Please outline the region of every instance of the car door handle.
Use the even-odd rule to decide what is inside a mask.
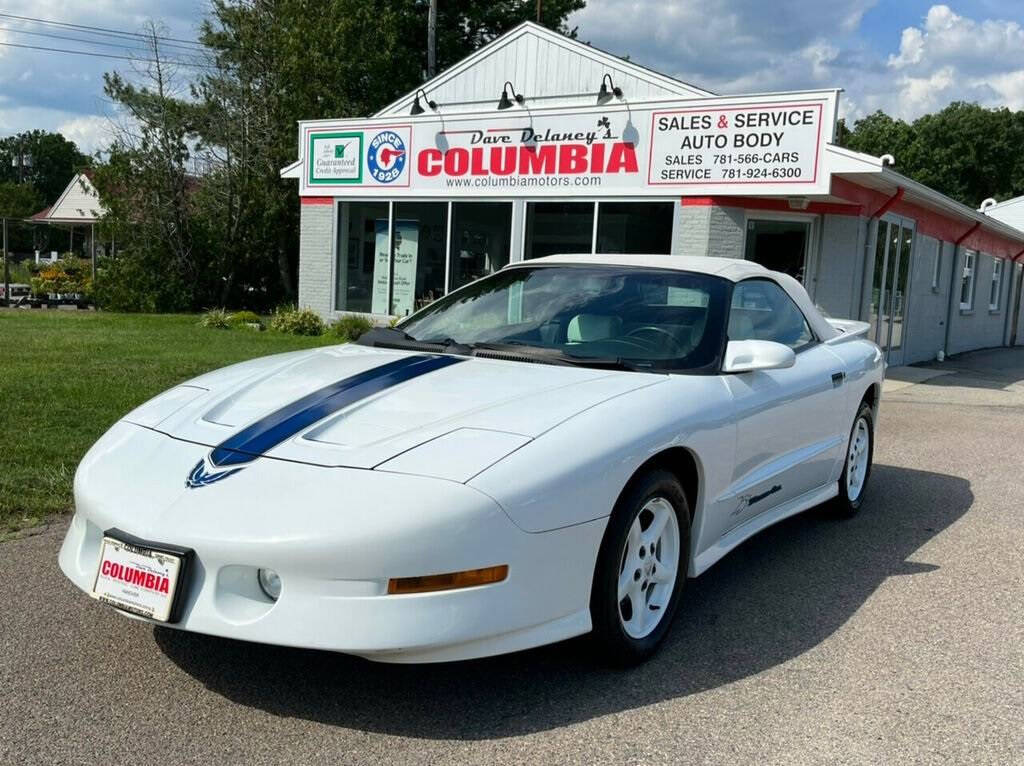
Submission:
[[[838,387],[842,385],[845,380],[845,372],[836,372],[831,375],[831,378],[833,387]]]

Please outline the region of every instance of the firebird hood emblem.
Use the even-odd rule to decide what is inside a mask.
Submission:
[[[217,472],[207,472],[205,463],[205,459],[201,459],[190,472],[185,481],[185,486],[190,489],[200,488],[220,481],[242,470],[244,466]]]

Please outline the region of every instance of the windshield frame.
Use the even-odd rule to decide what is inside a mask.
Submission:
[[[720,373],[727,340],[725,329],[732,295],[733,281],[715,274],[699,271],[635,264],[589,262],[581,263],[550,262],[544,263],[521,261],[506,266],[498,271],[462,286],[397,322],[393,328],[404,333],[410,325],[458,300],[461,294],[477,288],[482,283],[517,271],[551,269],[591,271],[628,272],[647,272],[672,276],[687,275],[705,280],[719,290],[718,295],[710,294],[705,332],[697,346],[708,345],[709,358],[701,365],[689,367],[673,366],[689,356],[660,359],[648,359],[638,364],[636,358],[626,357],[614,360],[620,363],[621,368],[639,372],[679,375],[716,375]],[[555,346],[522,346],[523,353],[527,353],[530,348],[540,351],[560,353]],[[563,354],[568,360],[578,359],[584,367],[586,358]],[[427,341],[411,337],[410,342],[423,344]],[[466,348],[467,344],[457,343],[459,347]]]

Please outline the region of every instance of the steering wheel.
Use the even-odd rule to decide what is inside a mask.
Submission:
[[[624,336],[631,337],[645,333],[650,334],[654,334],[666,337],[671,341],[673,347],[678,350],[683,350],[684,346],[671,332],[663,328],[655,326],[644,326],[633,329]]]

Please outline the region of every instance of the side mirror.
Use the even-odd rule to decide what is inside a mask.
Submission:
[[[738,373],[762,370],[780,369],[792,367],[795,363],[795,353],[790,347],[776,342],[763,340],[745,340],[743,341],[729,341],[726,348],[724,364],[722,369],[723,373]]]

